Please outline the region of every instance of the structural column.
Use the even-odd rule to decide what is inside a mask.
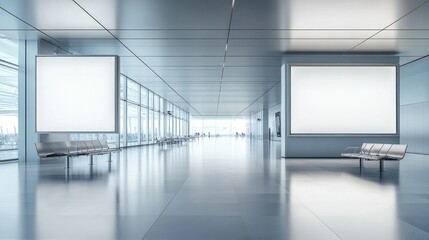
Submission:
[[[265,140],[269,140],[269,109],[267,108],[268,109],[263,109],[262,114],[262,126],[263,132],[262,132],[264,141]]]
[[[38,158],[34,143],[38,142],[38,136],[36,132],[36,114],[35,95],[36,87],[35,80],[36,76],[35,65],[35,57],[38,53],[38,40],[19,40],[19,57],[18,92],[18,114],[19,144],[19,148],[18,153],[19,163],[38,163]]]
[[[280,124],[281,134],[281,155],[282,157],[286,157],[286,128],[287,120],[286,116],[287,110],[287,82],[286,75],[287,77],[286,70],[286,64],[284,63],[281,68],[281,111],[280,118],[281,126]]]

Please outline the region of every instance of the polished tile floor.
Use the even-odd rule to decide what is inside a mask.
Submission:
[[[429,156],[408,154],[402,162],[386,162],[386,172],[380,177],[376,163],[367,164],[367,168],[359,171],[357,160],[339,159],[280,159],[280,143],[238,138],[219,137],[201,139],[187,143],[163,147],[151,146],[129,148],[114,156],[112,164],[108,164],[106,155],[96,158],[94,167],[89,167],[87,157],[73,159],[73,168],[66,172],[63,161],[53,160],[45,161],[40,165],[20,165],[16,163],[0,164],[0,239],[154,239],[224,240],[233,239],[299,239],[308,240],[341,239],[354,240],[429,239]]]

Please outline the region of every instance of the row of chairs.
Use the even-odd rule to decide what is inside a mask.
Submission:
[[[155,142],[159,145],[170,144],[174,143],[178,143],[182,142],[196,139],[196,137],[191,135],[187,135],[189,136],[185,136],[169,137],[160,137],[159,139],[157,138]]]
[[[393,161],[397,161],[403,159],[406,153],[407,145],[403,144],[391,144],[369,143],[363,143],[361,147],[347,147],[341,155],[341,157],[356,158],[360,160],[360,168],[364,168],[364,161],[379,161],[380,165],[380,172],[384,172],[384,161],[389,160]]]
[[[108,144],[106,140],[86,140],[84,141],[73,141],[55,142],[39,143],[35,143],[36,150],[38,155],[40,159],[55,157],[59,157],[66,156],[66,167],[69,168],[70,166],[69,161],[71,157],[75,157],[85,155],[90,157],[90,164],[93,165],[93,155],[100,155],[109,154],[109,163],[111,160],[111,153],[121,150],[116,146],[112,147]]]

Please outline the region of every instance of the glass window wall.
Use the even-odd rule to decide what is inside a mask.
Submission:
[[[154,110],[158,110],[157,111],[160,109],[159,105],[159,101],[160,97],[158,95],[154,94],[154,107],[153,105]]]
[[[128,79],[127,84],[127,97],[128,101],[134,102],[135,103],[140,104],[140,87],[137,83],[133,81]]]
[[[139,143],[144,144],[148,144],[148,109],[145,107],[141,107],[141,139],[140,137],[141,142]]]
[[[142,87],[141,88],[141,105],[147,107],[148,105],[148,90],[146,88]]]
[[[149,138],[148,142],[151,143],[153,143],[153,137],[154,131],[153,126],[154,128],[153,121],[153,110],[149,110],[148,120],[149,126],[148,134]]]
[[[159,135],[159,112],[154,112],[153,122],[154,120],[153,127],[153,137],[154,141],[158,140],[160,136]]]
[[[149,109],[153,109],[153,96],[154,96],[153,92],[149,91],[149,96],[148,94],[149,98],[149,101],[148,99],[149,105],[148,103]]]
[[[122,100],[120,102],[120,132],[119,143],[120,147],[126,146],[126,140],[125,142],[126,134],[126,123],[125,119],[126,113],[126,101]]]
[[[140,125],[139,120],[140,122],[140,111],[139,113],[140,107],[136,105],[128,103],[127,112],[127,146],[132,146],[139,145],[140,141],[139,142]]]
[[[189,134],[187,127],[189,117],[188,113],[142,86],[138,83],[122,75],[120,82],[121,95],[120,108],[120,125],[119,134],[72,134],[70,138],[74,140],[108,139],[109,143],[119,143],[121,147],[151,144],[161,137],[170,137],[179,135],[181,136]],[[170,114],[166,113],[170,110]]]
[[[18,158],[18,79],[18,42],[4,38],[0,39],[0,160],[9,160]]]
[[[121,99],[125,99],[126,97],[126,90],[125,92],[126,86],[126,77],[122,75],[120,77],[120,97]]]

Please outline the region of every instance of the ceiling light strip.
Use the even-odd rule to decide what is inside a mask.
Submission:
[[[184,101],[201,116],[203,115],[194,107],[182,96],[171,86],[155,71],[146,63],[135,53],[110,31],[100,22],[85,9],[77,2],[75,0],[71,0],[87,14],[114,38],[124,47],[142,63],[153,73],[162,81],[174,92]]]
[[[232,0],[232,3],[230,16],[227,34],[227,36],[223,61],[221,75],[219,85],[220,85],[219,89],[217,105],[216,116],[218,115],[219,106],[220,102],[220,98],[221,94],[222,84],[226,62],[227,53],[228,49],[228,45],[230,37],[231,28],[232,24],[233,13],[234,13],[235,0]]]

